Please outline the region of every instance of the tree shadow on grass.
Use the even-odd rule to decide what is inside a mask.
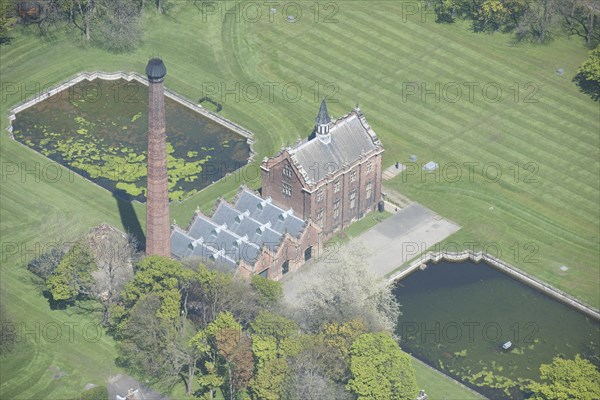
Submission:
[[[600,82],[588,80],[581,74],[579,74],[574,77],[572,81],[579,87],[581,92],[591,97],[595,101],[600,101]]]
[[[8,45],[12,42],[13,38],[12,36],[3,36],[5,37],[0,37],[0,46],[4,45]]]
[[[54,299],[50,291],[51,290],[45,289],[47,290],[43,290],[42,295],[47,299],[51,310],[64,310],[70,305],[69,302],[64,301],[60,301],[54,300]]]
[[[123,199],[128,197],[125,192],[118,190],[114,190],[113,195],[116,201],[122,224],[126,231],[135,236],[138,242],[138,250],[143,251],[145,248],[146,238],[138,217],[132,203],[129,201]]]

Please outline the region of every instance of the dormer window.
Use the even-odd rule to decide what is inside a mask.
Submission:
[[[293,209],[290,208],[290,209],[281,213],[278,218],[279,218],[280,221],[284,221],[288,216],[293,215]]]
[[[235,222],[237,223],[241,223],[242,220],[250,215],[250,214],[249,210],[247,210],[242,213],[237,215],[235,218]]]

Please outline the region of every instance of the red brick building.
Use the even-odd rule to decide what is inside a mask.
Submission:
[[[262,165],[262,198],[271,198],[274,203],[284,208],[291,207],[303,220],[312,221],[322,228],[324,237],[328,237],[336,231],[349,225],[369,212],[375,210],[381,198],[382,153],[384,150],[380,141],[366,120],[358,106],[350,113],[334,121],[328,115],[325,100],[322,101],[315,128],[308,138],[292,147],[284,149],[274,157],[264,159]]]
[[[295,215],[293,210],[279,207],[272,203],[271,199],[263,199],[257,194],[243,186],[232,204],[224,200],[219,200],[211,215],[207,216],[197,211],[186,230],[174,226],[171,233],[172,255],[177,258],[194,258],[205,264],[214,264],[224,270],[246,277],[257,274],[269,279],[278,280],[287,273],[296,271],[307,261],[319,255],[321,249],[320,235],[321,229],[311,222],[307,222]]]

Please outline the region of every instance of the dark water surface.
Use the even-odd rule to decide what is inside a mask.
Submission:
[[[13,129],[15,139],[82,175],[105,188],[126,198],[145,201],[146,173],[148,87],[136,81],[117,80],[113,81],[97,79],[92,81],[83,81],[16,114]],[[250,153],[246,138],[165,96],[167,143],[168,141],[169,188],[171,200],[181,200],[246,164]]]
[[[585,315],[514,279],[485,263],[464,262],[460,263],[441,262],[437,264],[431,264],[424,270],[418,270],[396,284],[395,293],[402,307],[402,315],[399,320],[398,333],[402,339],[401,344],[404,350],[489,397],[495,399],[519,399],[527,396],[524,387],[528,379],[539,380],[539,365],[550,363],[555,356],[560,355],[572,359],[577,354],[584,356],[597,353],[599,348],[600,324]],[[508,341],[514,342],[510,351],[501,350],[501,345]]]

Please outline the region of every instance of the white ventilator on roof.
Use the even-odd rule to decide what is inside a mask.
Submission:
[[[238,223],[240,223],[245,218],[250,216],[250,212],[251,211],[247,210],[242,213],[241,213],[235,217],[235,221]]]
[[[291,208],[286,211],[282,212],[279,216],[279,219],[283,221],[284,220],[289,216],[292,216],[293,214],[293,209]]]
[[[196,247],[204,242],[204,238],[202,237],[199,238],[191,242],[191,244],[192,248],[196,248]]]

